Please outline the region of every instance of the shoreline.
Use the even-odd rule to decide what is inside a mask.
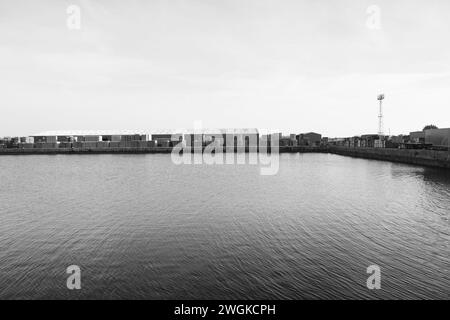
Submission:
[[[144,154],[167,153],[171,153],[174,147],[150,147],[136,148],[132,147],[126,148],[107,148],[53,148],[49,149],[39,148],[22,148],[0,149],[0,155],[43,155],[66,154]],[[292,147],[279,147],[279,153],[328,153],[328,147],[311,147],[300,146]],[[243,152],[247,153],[252,152],[259,152],[259,148],[255,147],[246,147],[245,150],[235,148],[223,147],[223,153],[234,153]],[[189,152],[193,153],[200,149],[186,148],[184,152]],[[267,152],[271,152],[270,147],[269,147]],[[202,152],[206,149],[203,146]]]
[[[367,159],[385,161],[430,167],[439,168],[450,169],[450,151],[444,151],[420,149],[401,149],[379,148],[358,148],[336,147],[328,147],[330,153],[338,155]]]
[[[450,151],[443,151],[419,149],[400,149],[378,148],[352,148],[331,146],[325,147],[317,147],[293,146],[291,147],[279,147],[279,153],[326,153],[352,157],[393,162],[439,168],[450,169]],[[168,154],[172,152],[173,147],[152,147],[150,148],[67,148],[43,149],[0,149],[0,156],[7,155],[62,155],[115,154]],[[224,147],[223,153],[254,152],[259,152],[258,148],[254,147],[239,151],[235,148],[228,148]],[[187,151],[193,153],[194,149]]]

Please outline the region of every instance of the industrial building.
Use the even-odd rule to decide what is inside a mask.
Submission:
[[[425,132],[423,131],[413,131],[415,132],[410,132],[410,143],[425,143]]]
[[[442,129],[433,129],[425,130],[424,134],[425,136],[425,144],[430,144],[434,146],[434,147],[443,148],[450,148],[450,128],[446,128]]]
[[[185,146],[205,146],[215,141],[220,140],[223,146],[241,147],[256,147],[259,142],[259,134],[257,129],[203,129],[198,131],[194,130],[155,130],[150,133],[131,131],[69,131],[49,131],[30,136],[37,148],[86,148],[90,149],[99,148],[128,148],[159,147],[166,148],[173,147],[183,141]]]
[[[148,134],[142,132],[128,131],[122,131],[100,130],[96,131],[88,130],[74,130],[72,131],[49,131],[30,136],[35,139],[34,140],[35,143],[55,143],[82,142],[90,142],[113,141],[148,141]]]
[[[382,136],[378,134],[365,134],[367,135],[362,135],[361,138],[360,145],[361,147],[370,148],[380,147],[381,143],[380,141],[383,141],[383,136]]]
[[[315,147],[331,145],[352,148],[389,148],[422,149],[450,149],[450,128],[442,129],[433,129],[412,132],[408,135],[388,136],[377,134],[368,134],[346,138],[322,138],[321,134],[312,132],[300,134],[265,133],[260,135],[259,129],[254,128],[241,129],[159,130],[154,130],[149,133],[138,131],[111,130],[107,131],[49,131],[26,137],[6,137],[0,139],[0,148],[47,149],[85,149],[89,150],[96,149],[119,148],[171,148],[182,142],[184,147],[205,147],[212,143],[217,143],[227,148],[250,148],[259,146],[261,141],[263,146],[295,147],[300,146]]]
[[[259,143],[259,134],[258,129],[253,128],[249,129],[242,129],[203,129],[194,131],[187,131],[183,136],[186,146],[197,147],[202,146],[206,146],[214,142],[225,147],[256,147]]]
[[[297,135],[296,138],[298,142],[298,145],[303,146],[319,146],[321,143],[322,138],[321,134],[316,133],[312,132],[308,132],[310,133],[305,133]]]
[[[179,143],[179,142],[183,141],[183,134],[184,130],[169,130],[165,129],[163,130],[153,130],[150,136],[152,140],[156,147],[172,147]]]

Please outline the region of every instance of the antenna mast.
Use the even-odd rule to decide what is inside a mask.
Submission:
[[[377,99],[379,102],[379,114],[378,119],[379,117],[379,123],[378,134],[381,136],[385,135],[384,134],[383,118],[383,114],[382,103],[385,98],[384,94],[379,94],[381,95],[378,95]]]

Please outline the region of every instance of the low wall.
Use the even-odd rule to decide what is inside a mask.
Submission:
[[[45,154],[105,154],[128,153],[132,154],[147,153],[172,153],[172,147],[107,147],[103,148],[95,147],[81,146],[83,147],[65,148],[57,147],[59,148],[22,148],[0,149],[0,155],[22,155]],[[294,147],[279,147],[279,153],[295,153],[302,152],[300,153],[313,152],[327,152],[327,148],[323,147],[315,147],[298,146]],[[224,147],[223,152],[238,152],[237,148],[230,148]],[[244,151],[249,152],[258,152],[258,148],[254,147],[248,148]],[[184,152],[194,152],[194,148],[187,148]]]
[[[377,148],[365,148],[327,147],[312,147],[299,146],[295,147],[279,147],[279,153],[329,153],[347,156],[369,159],[381,160],[411,164],[444,168],[450,168],[450,151],[399,149]],[[132,154],[155,153],[171,153],[173,148],[166,147],[118,148],[114,147],[106,148],[46,148],[0,149],[0,155],[23,155],[54,154]],[[228,150],[224,147],[224,152],[235,152],[238,150]]]
[[[373,148],[357,148],[335,147],[329,147],[329,152],[335,154],[368,159],[383,160],[387,161],[428,166],[446,168],[450,168],[450,151],[445,151],[404,149]]]
[[[160,147],[154,148],[95,148],[88,148],[84,147],[82,148],[46,148],[24,149],[15,148],[13,149],[0,149],[0,155],[35,155],[44,154],[48,155],[59,154],[115,154],[119,153],[124,154],[155,153],[170,153],[172,150],[172,148],[164,148]]]

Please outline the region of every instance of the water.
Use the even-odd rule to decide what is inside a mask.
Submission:
[[[0,156],[0,299],[45,298],[77,299],[81,298],[194,299],[330,299],[344,298],[377,299],[449,298],[450,242],[450,178],[449,171],[323,154],[282,154],[280,161],[280,170],[276,176],[261,176],[257,166],[245,165],[173,165],[169,155],[100,155]],[[82,270],[82,289],[74,292],[66,288],[66,267],[77,264]],[[381,290],[368,290],[366,268],[373,263],[381,267]]]

